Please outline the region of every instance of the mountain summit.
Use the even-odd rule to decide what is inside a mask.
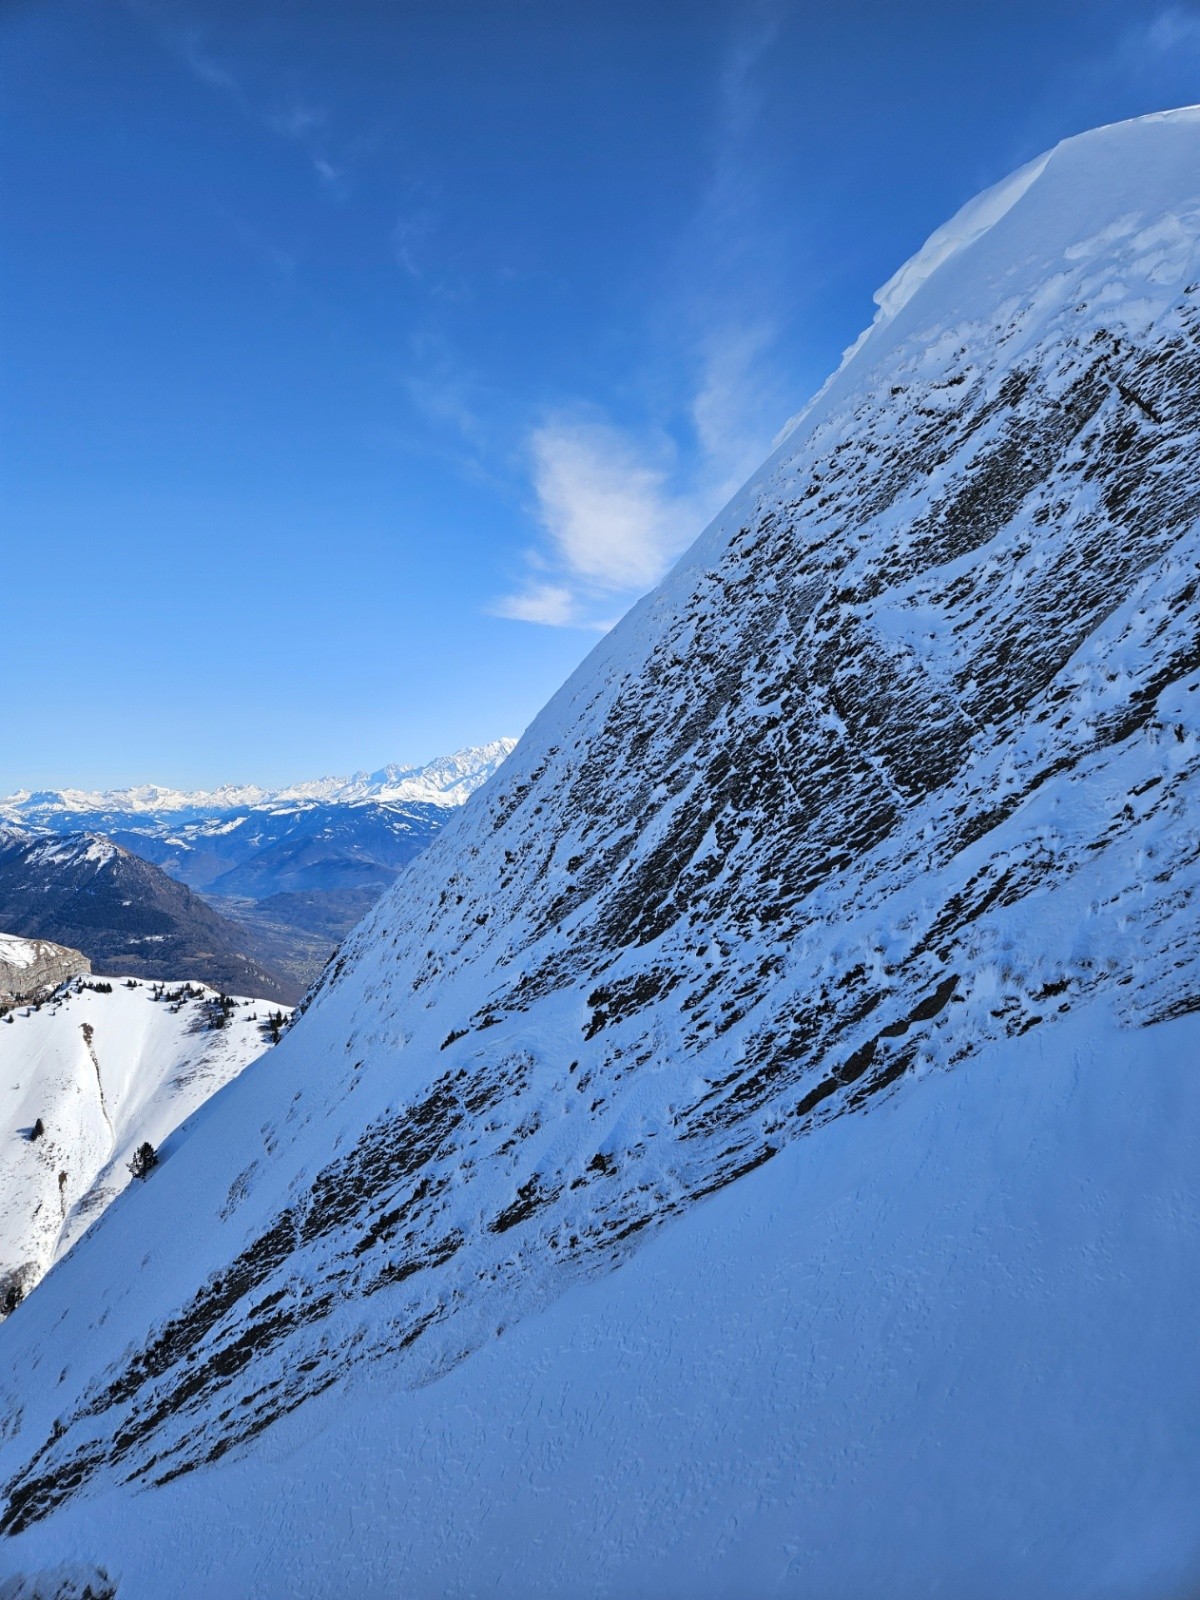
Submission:
[[[89,958],[75,972],[94,967],[98,972],[175,981],[196,980],[239,993],[255,993],[291,1004],[302,991],[247,951],[248,934],[158,868],[106,838],[84,832],[52,838],[23,836],[0,831],[0,929],[34,940],[54,940]]]
[[[152,1180],[125,1195],[0,1330],[7,1394],[0,1572],[50,1573],[66,1559],[112,1574],[121,1595],[521,1595],[1033,1595],[1185,1593],[1200,1574],[1200,1401],[1191,1354],[1200,1283],[1198,1175],[1200,623],[1200,111],[1187,109],[1073,138],[958,214],[881,293],[877,318],[764,466],[664,581],[596,647],[507,759],[352,935],[292,1031],[218,1098]]]

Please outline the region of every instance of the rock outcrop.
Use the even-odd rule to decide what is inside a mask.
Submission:
[[[0,1010],[19,1004],[34,1002],[44,998],[69,979],[91,973],[90,960],[78,950],[40,939],[26,939],[0,933]]]

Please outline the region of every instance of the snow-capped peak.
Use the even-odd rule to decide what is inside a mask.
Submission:
[[[106,838],[85,833],[79,833],[39,841],[32,846],[26,859],[32,864],[61,866],[90,864],[98,870],[120,857],[130,854]]]
[[[455,808],[460,805],[493,773],[516,745],[516,739],[502,738],[415,766],[386,766],[375,773],[305,780],[276,789],[253,785],[227,784],[211,790],[183,790],[151,784],[101,791],[89,791],[75,788],[37,791],[20,790],[0,799],[0,818],[19,824],[43,813],[116,814],[132,816],[187,813],[193,816],[288,803],[334,804],[373,799]]]
[[[407,768],[390,765],[370,775],[367,790],[381,800],[395,802],[422,803],[450,808],[462,805],[481,784],[495,772],[516,746],[516,739],[502,738],[481,746],[459,751],[421,766]]]

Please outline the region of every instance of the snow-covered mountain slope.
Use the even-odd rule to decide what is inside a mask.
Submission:
[[[159,1149],[189,1115],[271,1044],[270,1018],[286,1015],[284,1008],[245,998],[223,1007],[216,992],[199,985],[167,986],[145,982],[77,978],[41,1004],[8,1012],[0,1026],[0,1315],[31,1290],[52,1263],[71,1246],[129,1182],[128,1161],[145,1140]]]
[[[1200,1029],[1195,1017],[1134,1033],[1078,1015],[993,1048],[987,1060],[915,1083],[869,1118],[844,1118],[691,1210],[613,1273],[574,1285],[541,1313],[505,1327],[430,1384],[407,1389],[387,1365],[363,1365],[242,1449],[146,1493],[110,1474],[0,1552],[0,1572],[106,1571],[120,1600],[235,1595],[241,1600],[457,1600],[493,1594],[519,1600],[686,1600],[787,1595],[833,1600],[944,1595],[960,1600],[1179,1600],[1195,1592],[1200,1389],[1191,1374],[1189,1337],[1200,1285],[1195,1199],[1200,1130],[1194,1072]],[[120,1310],[105,1251],[141,1249],[156,1276],[204,1230],[203,1219],[173,1240],[153,1225],[151,1184],[101,1223],[94,1251],[73,1254],[70,1292]],[[13,1319],[66,1315],[68,1286],[60,1268]],[[6,1399],[16,1420],[65,1354],[59,1343]],[[1176,1376],[1170,1415],[1163,1413],[1163,1373]]]
[[[760,471],[655,592],[599,645],[505,762],[349,940],[295,1029],[207,1110],[149,1187],[128,1197],[0,1331],[17,1420],[0,1448],[9,1571],[89,1560],[120,1573],[121,1598],[203,1592],[199,1573],[232,1572],[246,1594],[413,1594],[686,1594],[792,1594],[1150,1595],[1189,1592],[1200,1574],[1200,1396],[1190,1355],[1197,1277],[1196,889],[1200,883],[1200,489],[1189,466],[1200,439],[1200,110],[1100,130],[1066,144],[951,224],[882,297],[879,318]]]

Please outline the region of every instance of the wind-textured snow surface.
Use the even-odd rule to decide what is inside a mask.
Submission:
[[[1200,1580],[1200,1382],[1195,1375],[1197,1122],[1200,685],[1200,111],[1183,111],[1097,131],[1066,143],[943,232],[882,298],[878,320],[751,483],[555,697],[512,755],[348,941],[295,1029],[204,1113],[156,1182],[127,1197],[0,1330],[17,1414],[0,1454],[6,1501],[0,1561],[21,1574],[88,1560],[119,1577],[122,1599],[227,1587],[248,1594],[1169,1596]]]
[[[159,1150],[182,1122],[269,1046],[268,1017],[286,1010],[244,997],[222,1012],[216,991],[200,986],[83,978],[64,985],[52,998],[36,1006],[18,1007],[0,1021],[0,1289],[27,1293],[128,1184],[131,1154],[145,1140]],[[0,950],[18,941],[1,940]]]
[[[216,1466],[132,1497],[112,1479],[3,1551],[7,1564],[28,1574],[86,1562],[115,1579],[120,1600],[236,1595],[239,1600],[458,1600],[494,1594],[521,1600],[687,1600],[781,1595],[856,1600],[938,1594],[964,1600],[1189,1597],[1200,1558],[1196,1508],[1200,1389],[1188,1335],[1200,1290],[1195,1188],[1200,1149],[1200,1101],[1193,1083],[1200,1027],[1194,1018],[1131,1034],[1083,1017],[1002,1045],[958,1073],[928,1077],[866,1119],[844,1118],[691,1211],[613,1274],[574,1285],[544,1311],[502,1331],[435,1383],[409,1391],[384,1367],[364,1367]],[[172,1271],[171,1254],[191,1249],[204,1223],[150,1241],[151,1184],[107,1217],[96,1242],[127,1230],[152,1252],[147,1271]],[[112,1307],[119,1299],[100,1249],[73,1255],[74,1289]],[[11,1320],[10,1331],[48,1295],[47,1320],[66,1309],[61,1268]],[[58,1346],[25,1381],[54,1384]],[[1176,1375],[1166,1411],[1163,1373]],[[19,1421],[23,1396],[5,1402]]]

